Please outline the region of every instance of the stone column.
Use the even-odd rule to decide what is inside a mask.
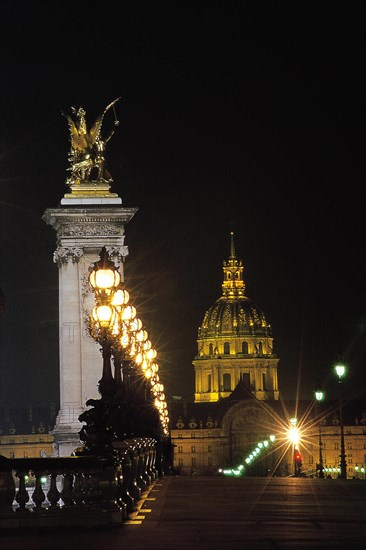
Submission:
[[[93,263],[99,259],[100,250],[105,245],[111,258],[119,268],[123,280],[123,262],[128,253],[128,248],[124,244],[124,227],[136,213],[137,208],[122,208],[120,198],[75,198],[63,198],[59,208],[46,210],[42,219],[55,229],[57,247],[53,258],[59,269],[59,353],[60,385],[60,409],[53,432],[59,456],[67,456],[80,444],[78,433],[82,426],[77,417],[84,411],[87,399],[99,396],[97,386],[102,374],[102,357],[97,343],[89,336],[87,326],[89,315],[94,305],[94,297],[89,288],[88,279],[89,269]]]

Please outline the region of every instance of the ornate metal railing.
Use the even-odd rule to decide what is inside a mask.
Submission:
[[[46,526],[64,526],[114,525],[125,521],[136,509],[143,494],[158,477],[162,476],[161,455],[156,441],[150,438],[127,439],[115,444],[113,456],[104,457],[92,456],[78,456],[55,458],[10,459],[0,456],[0,528],[23,528]]]

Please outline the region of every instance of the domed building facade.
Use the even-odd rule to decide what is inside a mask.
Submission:
[[[275,429],[276,417],[273,404],[279,405],[279,395],[277,373],[279,359],[273,350],[272,329],[261,309],[246,296],[243,275],[243,262],[235,256],[234,233],[231,233],[229,258],[223,262],[223,279],[221,295],[205,313],[197,338],[198,350],[193,362],[195,373],[195,387],[194,402],[176,401],[170,404],[172,422],[171,431],[172,441],[175,447],[174,466],[181,474],[215,474],[220,467],[235,466],[260,441],[270,442]],[[275,457],[271,452],[263,469],[272,471]]]
[[[243,262],[236,258],[233,233],[231,233],[230,254],[229,259],[223,263],[224,280],[222,286],[222,296],[206,311],[202,324],[198,330],[198,353],[193,362],[195,370],[195,402],[214,402],[229,396],[239,381],[243,381],[258,400],[275,400],[279,398],[277,370],[279,360],[273,352],[273,340],[271,327],[267,322],[263,313],[245,294],[245,284],[243,278]]]
[[[202,323],[198,330],[198,349],[193,361],[195,372],[195,386],[194,401],[174,398],[170,404],[171,438],[174,448],[174,470],[183,475],[216,475],[221,472],[236,475],[294,475],[295,445],[289,437],[294,419],[304,438],[300,438],[298,454],[301,458],[301,467],[296,471],[308,476],[339,476],[340,453],[340,425],[338,400],[321,405],[314,400],[284,402],[280,397],[277,374],[279,359],[274,352],[274,341],[271,327],[261,309],[246,296],[242,261],[236,257],[233,232],[231,233],[229,259],[223,262],[223,273],[222,294],[204,315]],[[365,476],[366,415],[364,400],[343,405],[343,415],[347,463],[347,477]]]

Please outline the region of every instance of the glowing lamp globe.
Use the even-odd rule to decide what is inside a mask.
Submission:
[[[92,270],[89,276],[89,282],[92,288],[97,294],[102,295],[110,296],[120,283],[120,275],[117,268],[111,260],[110,261],[105,246],[100,253],[100,261],[95,262]]]
[[[340,364],[339,364],[334,367],[334,368],[339,379],[340,380],[345,376],[346,372],[346,368],[344,365]]]
[[[94,319],[102,328],[106,328],[110,327],[113,323],[116,315],[114,310],[111,306],[105,305],[97,306],[93,309],[92,315]]]
[[[322,401],[324,398],[324,393],[321,389],[315,391],[315,397],[318,402]]]
[[[128,291],[121,288],[117,288],[113,295],[112,301],[112,305],[118,309],[127,304],[129,300],[129,295]]]

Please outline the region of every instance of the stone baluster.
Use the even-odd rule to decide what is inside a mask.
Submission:
[[[21,471],[17,471],[16,474],[19,480],[19,486],[18,491],[15,497],[16,502],[18,503],[19,507],[17,511],[24,511],[27,504],[29,500],[29,496],[25,485],[25,478],[28,474],[28,472]]]
[[[57,477],[58,477],[57,473],[53,472],[52,472],[50,476],[50,487],[48,491],[47,498],[50,504],[51,508],[56,508],[58,507],[58,503],[61,495],[57,487]]]
[[[149,477],[150,477],[151,483],[155,481],[155,473],[153,467],[153,450],[154,440],[147,438],[146,443],[148,457],[147,462],[147,469]]]
[[[138,453],[134,445],[128,443],[128,453],[131,460],[130,481],[129,479],[128,491],[135,501],[136,502],[141,499],[141,489],[137,483],[138,467]]]
[[[152,440],[151,451],[152,456],[151,461],[151,466],[154,478],[154,480],[158,479],[159,476],[158,473],[156,466],[156,448],[157,442],[154,440]]]
[[[127,519],[128,515],[127,504],[124,499],[123,484],[123,477],[122,466],[121,461],[119,456],[115,468],[115,475],[117,482],[117,498],[118,504],[121,510],[123,519]]]
[[[151,477],[149,473],[149,464],[148,466],[149,459],[149,455],[148,450],[147,441],[148,440],[145,439],[141,440],[141,444],[143,456],[143,463],[142,476],[146,484],[146,489],[150,486],[152,481]]]
[[[99,478],[100,474],[96,473],[91,473],[88,478],[88,502],[92,505],[96,504],[97,506],[100,501],[101,497],[101,491],[100,487]]]
[[[14,478],[11,471],[0,472],[0,512],[8,512],[12,510],[15,493],[15,485]]]
[[[110,512],[117,521],[118,517],[122,522],[124,512],[123,507],[121,508],[118,501],[118,480],[116,475],[114,466],[112,467],[108,467],[100,473],[99,484],[101,491],[101,497],[99,503],[102,509]]]
[[[37,510],[40,510],[44,501],[46,500],[46,497],[44,492],[42,488],[42,481],[43,472],[41,471],[39,472],[34,472],[35,478],[36,480],[35,487],[34,491],[32,495],[32,499],[34,503]]]
[[[83,475],[81,472],[77,472],[74,477],[73,494],[73,499],[75,503],[77,506],[81,506],[83,504],[84,498],[84,492],[83,488],[84,482]]]
[[[64,476],[63,488],[61,493],[61,497],[65,507],[69,507],[74,505],[73,494],[73,487],[74,477],[72,473],[65,473]]]
[[[87,505],[92,504],[93,502],[92,487],[93,489],[92,478],[92,474],[89,472],[84,472],[82,478],[81,486],[81,490],[83,495],[83,502]]]
[[[137,446],[138,462],[137,473],[136,482],[139,487],[140,487],[141,491],[141,492],[145,492],[147,488],[147,484],[143,477],[144,459],[144,454],[142,450],[141,445],[135,441]]]
[[[130,493],[129,490],[131,475],[132,462],[131,461],[127,449],[125,449],[123,453],[121,458],[122,476],[122,488],[121,486],[122,498],[127,506],[127,512],[130,513],[137,509],[137,504],[135,500]]]
[[[162,443],[158,442],[156,446],[156,456],[155,460],[156,468],[158,475],[161,479],[164,475],[163,460]]]

